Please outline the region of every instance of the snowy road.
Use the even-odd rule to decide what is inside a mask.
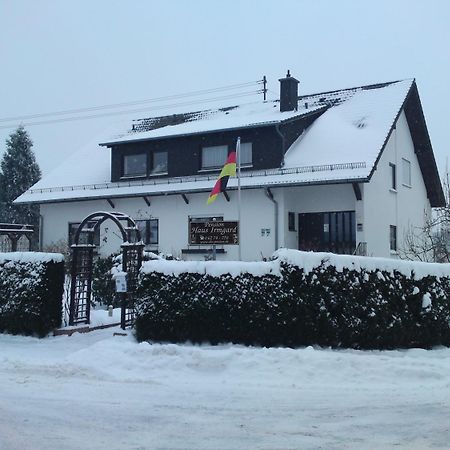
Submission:
[[[428,351],[367,352],[302,349],[253,349],[237,346],[210,347],[137,344],[132,337],[112,337],[113,329],[108,329],[83,335],[63,336],[41,340],[0,334],[0,450],[159,449],[373,449],[402,448],[408,449],[450,448],[450,349]]]

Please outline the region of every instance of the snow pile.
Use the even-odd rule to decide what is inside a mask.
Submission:
[[[130,449],[256,449],[409,449],[448,448],[450,437],[448,426],[449,390],[450,349],[394,351],[338,351],[309,347],[300,349],[254,348],[234,345],[204,346],[136,343],[131,336],[112,336],[119,328],[40,340],[16,336],[0,335],[0,384],[2,388],[0,411],[0,448],[6,450],[20,449],[77,450],[81,448],[117,450]]]

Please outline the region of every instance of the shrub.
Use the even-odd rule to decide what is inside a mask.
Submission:
[[[421,264],[379,259],[285,251],[278,252],[276,261],[252,263],[222,263],[218,262],[200,263],[160,262],[144,265],[137,297],[136,335],[138,340],[210,342],[231,342],[252,345],[295,347],[309,345],[367,349],[386,349],[412,347],[429,348],[436,345],[450,345],[450,266]],[[226,273],[231,269],[235,274]]]
[[[61,326],[62,312],[62,301],[64,278],[64,260],[61,254],[38,253],[30,252],[28,253],[6,253],[0,254],[0,331],[14,334],[35,335],[42,337],[55,328]]]
[[[104,305],[112,305],[115,307],[121,307],[121,297],[116,295],[115,282],[113,278],[113,268],[121,271],[122,263],[122,254],[113,254],[104,258],[99,257],[94,261],[93,266],[92,289],[92,295],[94,302]],[[147,252],[143,251],[143,261],[147,261],[157,259],[159,256],[151,252]]]

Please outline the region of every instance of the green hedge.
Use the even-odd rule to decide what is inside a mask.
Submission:
[[[160,270],[155,263],[144,268],[138,293],[136,327],[137,339],[176,342],[230,342],[251,345],[296,347],[310,345],[366,349],[387,349],[413,347],[429,348],[438,345],[450,346],[450,278],[437,272],[450,272],[447,266],[437,270],[435,265],[406,265],[401,262],[354,257],[352,258],[321,254],[322,260],[315,264],[308,263],[308,255],[302,254],[304,265],[297,264],[281,255],[277,261],[256,263],[262,265],[262,274],[253,275],[249,273],[212,275],[210,268],[231,263],[205,263],[193,271],[171,275],[170,271],[176,270],[176,261],[168,268],[166,261]],[[432,275],[417,275],[413,269],[417,267],[422,273],[429,268]],[[380,261],[380,270],[373,266]],[[317,261],[318,255],[310,256]]]
[[[44,253],[31,252],[27,253],[0,253],[0,332],[6,332],[14,334],[35,335],[42,337],[61,325],[62,311],[62,302],[64,279],[64,261],[62,255]]]

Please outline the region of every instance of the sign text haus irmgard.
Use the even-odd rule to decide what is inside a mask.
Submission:
[[[238,221],[208,221],[204,222],[189,222],[189,245],[238,245]]]

